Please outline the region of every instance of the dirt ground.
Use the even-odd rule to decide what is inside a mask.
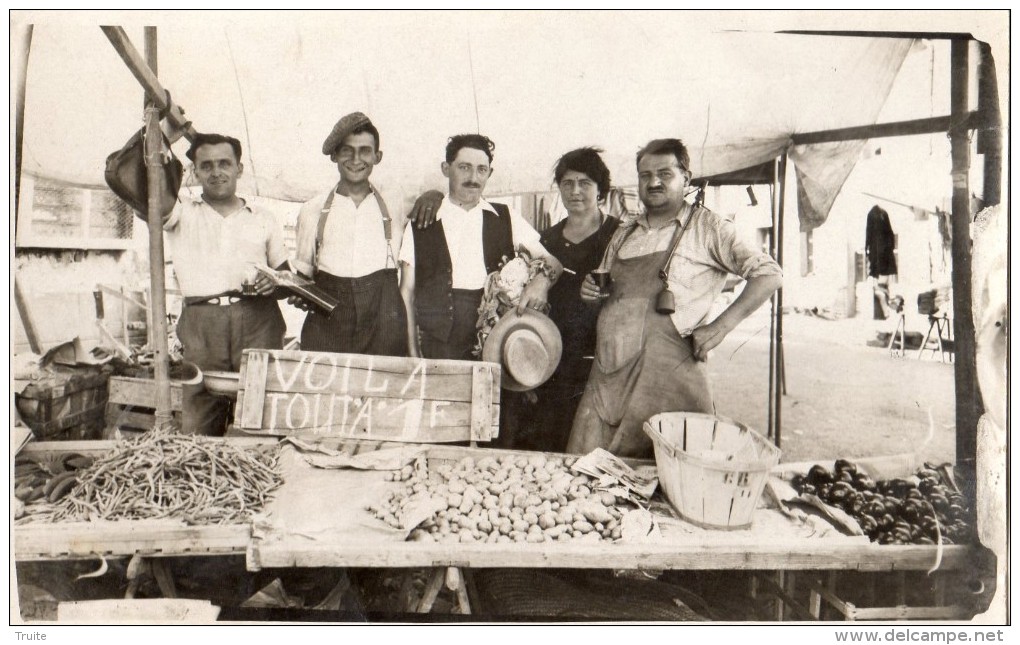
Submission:
[[[782,403],[780,444],[785,462],[880,456],[916,451],[923,460],[953,463],[955,452],[955,411],[953,363],[941,363],[937,354],[927,350],[921,359],[910,349],[904,358],[893,358],[886,348],[868,346],[878,332],[890,332],[893,322],[852,319],[833,321],[800,313],[786,313],[783,322],[786,381],[786,393]],[[718,414],[738,420],[766,434],[768,422],[769,317],[767,305],[735,330],[710,356],[709,363]],[[929,410],[935,425],[929,423]]]

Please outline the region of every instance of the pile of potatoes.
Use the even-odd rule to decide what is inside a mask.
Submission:
[[[408,540],[447,543],[494,543],[568,541],[594,542],[620,539],[622,511],[616,505],[623,502],[610,492],[593,490],[594,480],[588,475],[571,473],[569,469],[576,459],[530,455],[502,455],[477,459],[466,457],[455,464],[447,463],[436,466],[431,477],[423,470],[413,471],[406,468],[394,478],[406,482],[402,490],[389,493],[381,505],[372,505],[367,510],[394,528],[409,528],[400,521],[413,505],[430,504],[437,511],[411,531]]]

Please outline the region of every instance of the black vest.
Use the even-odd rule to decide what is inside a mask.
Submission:
[[[442,341],[448,340],[453,325],[452,264],[445,236],[442,219],[425,229],[412,228],[415,252],[415,296],[417,323],[423,333]],[[482,243],[486,274],[499,270],[504,263],[514,257],[513,235],[508,206],[501,204],[491,204],[496,212],[483,209]]]

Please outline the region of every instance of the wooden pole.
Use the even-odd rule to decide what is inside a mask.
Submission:
[[[772,309],[770,318],[768,390],[768,400],[767,404],[768,420],[767,437],[775,442],[775,395],[776,381],[775,377],[776,353],[776,332],[777,298],[775,292],[770,299]],[[774,260],[777,256],[777,239],[779,176],[778,166],[780,161],[774,158],[772,172],[773,176],[771,208],[772,216],[772,228],[770,233],[769,248]]]
[[[14,176],[15,190],[15,226],[17,226],[17,216],[20,210],[19,200],[20,196],[20,188],[24,126],[24,115],[26,95],[27,72],[34,26],[30,23],[21,35],[20,42],[20,59],[17,67],[15,95],[16,99],[15,116],[15,172]]]
[[[954,341],[956,349],[955,377],[956,409],[956,464],[973,469],[976,458],[976,431],[981,409],[976,377],[976,351],[971,292],[971,246],[970,227],[972,219],[969,182],[970,152],[970,133],[963,123],[954,124],[950,131],[953,187],[952,206],[952,264]],[[969,42],[954,40],[951,45],[951,114],[962,118],[968,112]]]
[[[982,198],[985,206],[992,206],[1001,202],[1002,152],[1001,116],[999,106],[996,69],[990,46],[986,43],[979,43],[978,88],[978,111],[985,115],[982,128],[978,133],[977,150],[984,158]]]
[[[782,399],[785,383],[783,343],[783,291],[782,287],[774,293],[775,301],[776,323],[775,327],[776,343],[776,352],[775,375],[776,386],[774,394],[775,416],[774,442],[777,447],[781,447]],[[778,201],[776,223],[777,236],[776,251],[776,261],[782,268],[783,262],[784,227],[785,211],[785,193],[787,166],[787,153],[785,149],[780,158],[778,166]]]
[[[183,134],[189,141],[193,139],[196,133],[190,122],[184,116],[183,110],[175,104],[168,103],[166,90],[159,81],[154,69],[155,59],[150,66],[148,56],[143,59],[133,45],[122,27],[110,26],[102,26],[102,30],[129,69],[143,87],[149,97],[160,110],[166,111],[166,117],[175,127],[183,129]]]
[[[160,127],[159,108],[147,97],[145,111],[145,161],[147,172],[148,198],[148,215],[150,282],[152,294],[150,305],[152,316],[152,348],[154,352],[155,400],[155,429],[161,429],[170,425],[172,417],[170,388],[165,283],[165,266],[161,209],[165,178],[163,172],[163,136]],[[145,52],[148,68],[155,71],[157,67],[157,33],[155,27],[145,27]]]
[[[843,141],[939,133],[947,132],[953,125],[964,124],[970,127],[979,127],[985,116],[979,111],[974,112],[966,112],[961,115],[952,115],[888,123],[858,126],[829,130],[793,134],[790,141],[795,145],[799,145]]]

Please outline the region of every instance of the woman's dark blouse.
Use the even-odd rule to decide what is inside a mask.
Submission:
[[[596,325],[599,308],[581,300],[580,289],[585,276],[599,265],[612,235],[619,223],[617,219],[606,216],[600,228],[580,243],[569,242],[563,234],[566,219],[542,232],[541,244],[568,269],[551,288],[548,297],[551,308],[549,316],[560,330],[563,344],[563,354],[560,365],[551,381],[563,385],[586,381],[592,361],[583,359],[594,355],[596,336]]]

